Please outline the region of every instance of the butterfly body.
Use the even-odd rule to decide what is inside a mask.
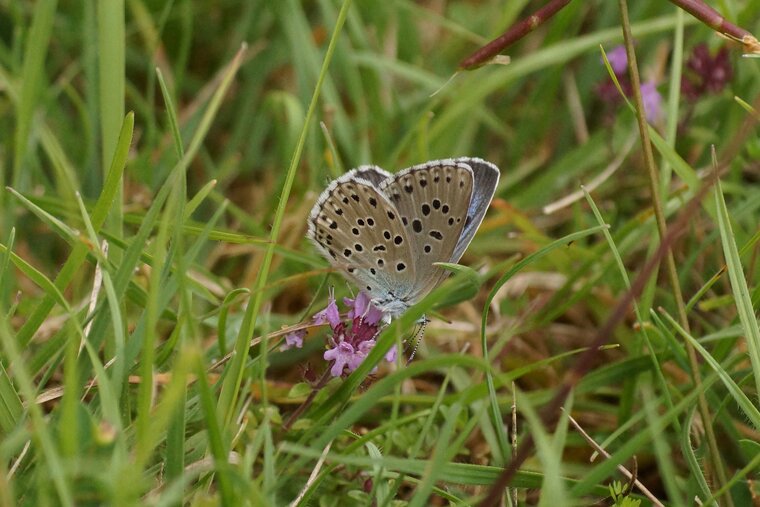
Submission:
[[[346,277],[367,293],[377,307],[387,315],[397,317],[420,300],[447,276],[447,271],[433,264],[437,262],[457,263],[471,241],[492,199],[499,177],[499,169],[494,165],[478,158],[458,158],[433,161],[411,167],[394,174],[375,166],[361,166],[332,181],[318,199],[308,218],[308,236],[329,263],[343,270]]]

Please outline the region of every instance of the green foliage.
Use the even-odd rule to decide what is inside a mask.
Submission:
[[[615,507],[639,507],[641,504],[641,500],[635,499],[629,496],[628,486],[624,485],[617,481],[613,481],[609,486],[610,495]]]
[[[608,56],[622,40],[617,2],[573,2],[506,51],[512,62],[454,73],[463,58],[543,2],[434,2],[354,0],[61,2],[42,0],[0,3],[0,285],[0,505],[474,505],[485,498],[518,445],[530,437],[533,444],[511,481],[508,496],[520,505],[649,505],[652,499],[617,470],[636,460],[638,479],[665,505],[748,505],[758,497],[760,409],[759,246],[758,59],[741,58],[738,46],[727,46],[731,80],[697,97],[682,95],[681,76],[694,78],[687,63],[702,42],[712,56],[727,43],[670,2],[630,2],[630,17],[642,81],[653,81],[663,98],[663,118],[648,127],[657,163],[652,186],[642,154],[626,77],[615,74]],[[441,263],[453,276],[381,332],[366,360],[347,377],[331,378],[323,355],[329,342],[327,327],[314,325],[311,317],[325,306],[330,286],[338,300],[353,293],[305,240],[306,215],[328,180],[359,164],[378,164],[392,171],[431,159],[473,155],[493,161],[503,171],[495,201],[460,265]],[[660,245],[653,208],[659,198],[669,226],[690,209],[686,228],[671,244],[680,299],[664,260],[578,379],[572,371]],[[760,32],[760,3],[729,0],[719,6],[725,18]],[[422,315],[433,316],[412,362],[406,362]],[[559,410],[546,414],[551,399],[572,382],[573,388]],[[281,349],[285,335],[305,331],[303,348]],[[587,460],[595,448],[589,438],[610,453],[607,459]],[[394,345],[401,351],[393,365],[383,359]],[[719,451],[704,434],[712,427]]]

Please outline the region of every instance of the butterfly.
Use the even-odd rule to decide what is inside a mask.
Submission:
[[[501,173],[494,164],[478,158],[463,157],[430,161],[392,174],[376,166],[368,165],[358,167],[331,182],[318,198],[308,218],[308,237],[330,264],[341,269],[345,276],[369,296],[375,306],[385,314],[396,318],[420,300],[445,279],[449,272],[433,263],[442,262],[455,263],[460,259],[481,223],[493,197]]]

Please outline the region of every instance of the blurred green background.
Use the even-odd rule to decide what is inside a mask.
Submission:
[[[355,0],[347,10],[310,122],[304,122],[343,3],[338,1],[0,1],[0,339],[0,505],[287,504],[303,489],[329,434],[337,456],[302,500],[321,505],[472,504],[484,495],[497,472],[490,468],[458,469],[454,465],[501,466],[505,460],[499,420],[509,421],[513,378],[536,410],[551,397],[581,347],[587,346],[626,288],[615,255],[633,278],[658,245],[650,189],[634,117],[613,85],[601,58],[623,42],[617,2],[574,2],[506,51],[512,62],[456,72],[462,59],[545,2]],[[372,163],[393,171],[428,160],[459,156],[483,157],[501,167],[501,179],[492,208],[462,262],[478,270],[483,286],[472,300],[444,309],[425,334],[413,379],[392,373],[387,390],[365,391],[389,369],[370,379],[334,380],[316,396],[292,430],[282,422],[309,394],[305,379],[323,371],[324,330],[311,330],[304,349],[279,353],[280,327],[298,325],[324,306],[329,285],[342,297],[350,291],[305,240],[306,215],[327,182],[352,167]],[[730,221],[720,221],[712,192],[673,249],[692,332],[756,404],[753,332],[748,326],[759,301],[757,252],[760,163],[759,115],[760,60],[741,57],[741,49],[668,2],[631,2],[630,15],[642,81],[653,83],[662,101],[661,116],[651,125],[664,141],[655,148],[660,190],[669,219],[682,209],[710,168],[714,145]],[[703,439],[688,440],[695,399],[683,342],[673,324],[650,318],[650,308],[676,314],[679,304],[664,274],[653,278],[638,301],[640,321],[631,312],[574,396],[573,414],[600,442],[622,426],[609,443],[613,449],[635,441],[620,460],[637,455],[640,479],[673,505],[687,505],[730,481],[736,506],[749,502],[758,453],[756,420],[706,365],[701,366],[727,477],[706,481],[699,463],[710,454]],[[518,477],[520,503],[588,504],[608,496],[604,483],[615,467],[586,463],[589,445],[565,426],[550,452],[533,456]],[[490,300],[485,295],[516,260],[549,247],[552,241],[598,225],[582,193],[564,203],[583,183],[589,188],[616,245],[612,248],[598,230],[549,253],[517,274]],[[715,5],[726,18],[751,32],[760,33],[760,2],[730,0]],[[483,356],[479,320],[485,304],[492,311],[485,331],[496,388],[485,389],[486,368],[460,355]],[[521,412],[518,432],[541,432],[541,426]],[[106,273],[103,291],[93,288],[97,262]],[[741,252],[726,269],[730,242]],[[110,246],[107,260],[95,245],[106,238]],[[734,278],[744,272],[744,300]],[[236,359],[212,366],[235,348]],[[90,390],[92,378],[110,388]],[[249,348],[251,337],[271,337]]]

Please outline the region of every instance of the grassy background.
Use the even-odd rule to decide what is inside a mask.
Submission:
[[[323,1],[111,2],[0,2],[0,437],[0,505],[285,505],[299,497],[300,505],[468,505],[482,499],[511,452],[506,430],[516,398],[518,440],[531,433],[537,448],[512,481],[520,504],[610,504],[609,481],[628,481],[614,467],[623,462],[664,504],[684,505],[722,495],[720,505],[748,505],[754,497],[760,456],[760,336],[756,316],[760,293],[757,247],[760,198],[760,142],[756,128],[760,66],[731,47],[733,78],[724,90],[689,101],[679,96],[679,70],[699,42],[715,50],[726,42],[667,2],[634,2],[630,14],[642,79],[654,80],[666,100],[656,157],[667,217],[678,216],[711,167],[710,147],[715,145],[723,186],[709,192],[674,247],[678,279],[686,301],[689,330],[678,324],[678,303],[664,273],[654,277],[567,402],[556,426],[545,427],[534,414],[546,403],[659,243],[634,114],[600,100],[595,91],[608,78],[600,53],[621,43],[620,12],[615,2],[573,2],[548,23],[508,50],[512,62],[453,75],[459,60],[542,3],[487,1]],[[453,279],[384,333],[376,350],[353,376],[328,382],[291,429],[282,423],[309,395],[307,379],[324,371],[325,330],[312,328],[303,349],[280,352],[281,327],[298,325],[324,306],[331,284],[342,297],[350,290],[304,239],[307,213],[329,179],[356,165],[373,162],[392,171],[431,159],[473,155],[496,162],[503,174],[492,208],[462,262],[480,273],[480,291]],[[410,337],[416,317],[437,303],[444,317],[429,325],[417,356],[409,365],[383,366],[370,379],[365,376],[395,340]],[[760,32],[760,3],[729,0],[715,6],[749,31]],[[590,194],[547,214],[543,208],[576,191],[612,165],[620,168]],[[590,464],[591,445],[568,423],[567,413],[613,456]],[[700,358],[698,388],[692,378],[685,345],[692,342]],[[718,454],[704,440],[704,425],[713,427],[720,445]],[[710,408],[707,422],[695,410],[700,394]]]

